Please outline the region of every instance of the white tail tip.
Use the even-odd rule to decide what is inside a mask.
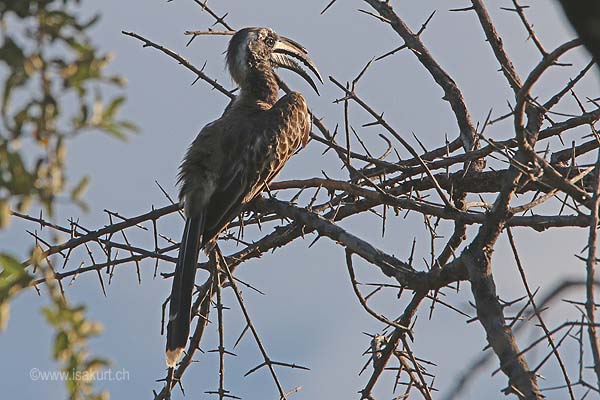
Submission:
[[[183,351],[183,348],[177,348],[175,349],[166,351],[166,363],[169,368],[174,368],[179,360]]]

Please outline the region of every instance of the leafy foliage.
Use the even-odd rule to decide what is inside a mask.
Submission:
[[[108,392],[95,393],[93,386],[93,377],[101,370],[109,365],[106,359],[89,355],[87,340],[101,333],[103,327],[98,323],[85,319],[85,306],[73,306],[69,304],[57,286],[52,275],[51,269],[47,266],[41,266],[45,273],[45,284],[48,288],[51,304],[43,309],[47,322],[56,330],[53,345],[53,358],[62,364],[62,373],[68,378],[65,379],[66,387],[70,400],[99,400],[108,399]]]
[[[68,192],[71,202],[85,208],[82,198],[90,179],[86,176],[74,184],[68,183],[66,159],[68,141],[87,131],[99,131],[121,139],[138,129],[133,123],[117,118],[125,99],[122,95],[106,96],[107,92],[113,93],[123,87],[125,82],[120,76],[107,74],[106,68],[112,58],[111,54],[103,53],[92,43],[90,30],[99,19],[98,15],[85,19],[78,15],[79,0],[0,0],[0,229],[6,228],[10,223],[12,206],[25,213],[33,201],[40,204],[52,215],[56,198]],[[43,309],[47,322],[56,331],[52,355],[69,378],[64,381],[70,399],[100,400],[108,397],[107,393],[95,393],[93,386],[93,374],[109,364],[106,360],[88,355],[87,340],[101,332],[101,326],[86,319],[84,306],[71,306],[53,280],[53,270],[40,248],[35,246],[28,262],[44,274],[43,285],[48,289],[50,305]],[[8,254],[0,253],[0,330],[4,328],[8,319],[10,300],[31,284],[33,277],[24,265]]]
[[[0,253],[0,266],[2,269],[0,272],[0,331],[4,329],[9,315],[9,299],[29,284],[32,278],[18,261],[9,255],[4,253]]]
[[[106,74],[106,68],[112,58],[111,54],[103,54],[91,43],[89,30],[99,19],[98,15],[84,21],[72,10],[79,1],[73,0],[17,1],[0,1],[1,42],[0,47],[0,74],[4,72],[0,109],[1,122],[0,131],[0,227],[8,225],[7,205],[17,201],[20,211],[26,210],[33,200],[40,201],[51,214],[56,196],[68,189],[65,167],[68,140],[88,130],[97,130],[121,139],[138,129],[131,122],[118,120],[118,112],[125,99],[121,96],[103,99],[103,86],[121,88],[125,81],[119,76]],[[87,179],[72,186],[72,199],[81,205],[80,189],[88,183]]]

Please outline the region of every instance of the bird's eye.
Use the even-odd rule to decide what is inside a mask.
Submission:
[[[275,41],[274,38],[270,37],[267,37],[265,43],[266,41],[266,43],[269,47],[273,47],[275,45]]]

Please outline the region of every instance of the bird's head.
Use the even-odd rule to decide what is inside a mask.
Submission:
[[[301,64],[313,72],[319,81],[323,83],[322,79],[316,67],[303,46],[292,40],[279,35],[269,28],[250,27],[239,30],[235,33],[230,41],[227,52],[227,65],[231,75],[235,82],[242,86],[252,69],[262,68],[284,68],[295,72],[305,79],[318,94],[317,86]]]

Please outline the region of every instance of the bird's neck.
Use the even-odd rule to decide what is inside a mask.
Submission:
[[[249,69],[247,76],[241,86],[240,100],[244,102],[265,103],[271,106],[276,102],[278,98],[279,86],[276,78],[271,66],[263,64],[258,64]]]

